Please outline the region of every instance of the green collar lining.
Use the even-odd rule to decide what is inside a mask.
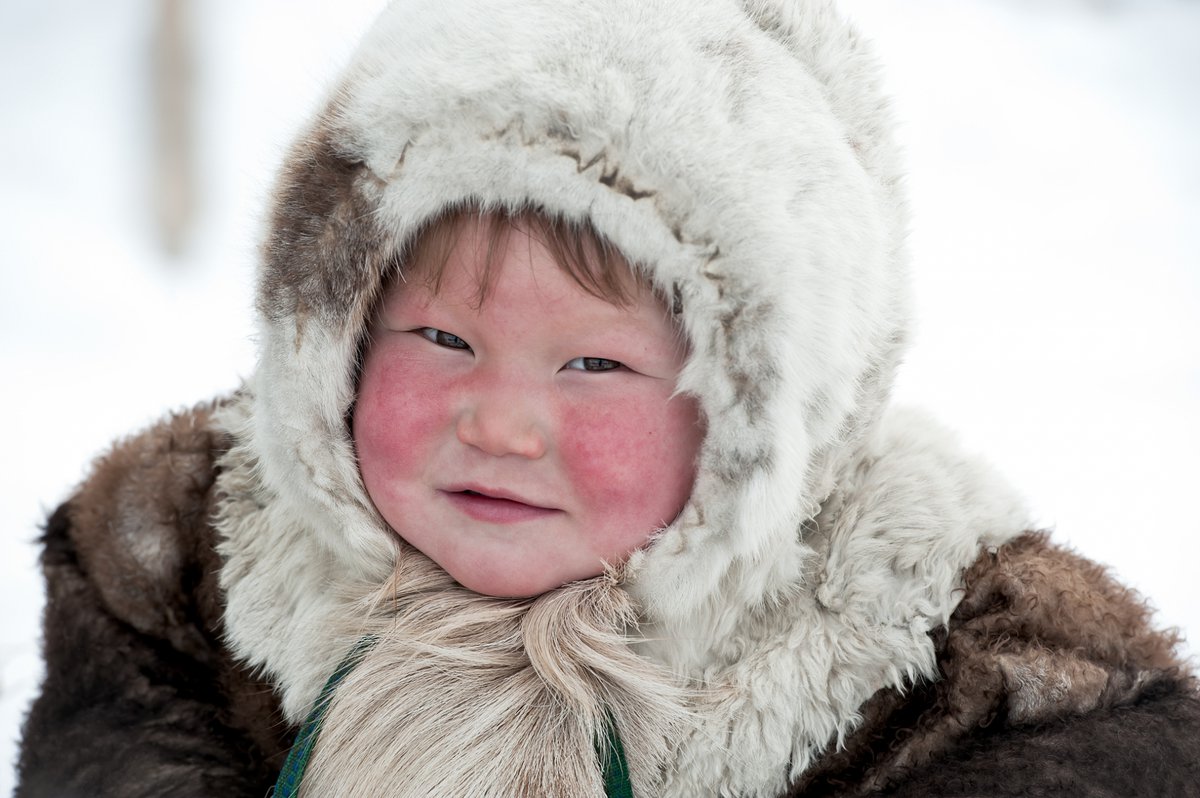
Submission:
[[[296,798],[299,794],[300,786],[318,738],[320,728],[337,685],[359,664],[365,655],[377,642],[377,637],[369,635],[361,638],[329,678],[299,731],[272,792],[272,798]],[[634,798],[626,756],[611,712],[606,727],[606,739],[597,741],[597,759],[603,762],[603,780],[606,798]]]

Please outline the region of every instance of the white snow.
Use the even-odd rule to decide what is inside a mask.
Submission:
[[[877,44],[907,147],[914,218],[911,240],[921,326],[897,391],[901,399],[930,406],[1025,490],[1041,522],[1151,597],[1164,624],[1200,630],[1200,594],[1191,583],[1200,525],[1193,507],[1200,440],[1200,215],[1200,47],[1200,3],[1182,0],[845,0],[844,6]],[[328,81],[382,0],[210,0],[195,4],[201,215],[187,256],[167,260],[155,241],[149,195],[149,4],[132,0],[15,0],[0,5],[0,212],[5,250],[0,265],[0,369],[9,441],[0,488],[0,603],[0,795],[11,792],[18,726],[41,678],[37,642],[42,590],[33,542],[46,515],[84,475],[86,464],[112,441],[164,413],[233,388],[253,364],[252,269],[270,181],[291,136],[327,90]]]

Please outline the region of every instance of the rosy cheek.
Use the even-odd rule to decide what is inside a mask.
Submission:
[[[696,453],[701,436],[693,403],[689,399],[678,397],[667,402],[662,396],[652,400],[636,395],[625,399],[607,400],[601,409],[590,405],[568,407],[564,413],[564,423],[558,444],[574,490],[592,508],[605,514],[628,533],[632,533],[631,525],[645,526],[646,535],[659,525],[672,521],[690,494]]]
[[[373,499],[378,491],[387,491],[391,481],[397,477],[416,470],[415,464],[422,461],[418,454],[429,444],[442,421],[444,410],[432,397],[443,397],[446,393],[435,384],[432,371],[389,352],[387,346],[378,344],[368,355],[360,382],[353,426],[354,439],[364,480]]]

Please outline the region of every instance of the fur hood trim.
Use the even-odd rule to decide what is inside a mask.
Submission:
[[[236,440],[223,465],[221,526],[229,638],[236,652],[277,680],[289,718],[300,718],[362,626],[355,608],[392,574],[398,547],[361,485],[348,427],[363,332],[383,283],[413,232],[442,209],[464,203],[514,209],[529,205],[594,226],[678,306],[692,353],[678,387],[697,397],[708,426],[693,493],[681,516],[627,563],[619,576],[643,614],[644,652],[688,679],[725,688],[726,702],[706,717],[678,753],[689,782],[674,789],[765,794],[854,722],[859,705],[877,689],[930,673],[934,657],[926,632],[952,612],[958,576],[983,546],[1000,543],[1025,526],[1018,504],[1000,480],[962,455],[935,425],[911,415],[884,416],[883,407],[905,340],[909,305],[903,240],[906,218],[890,122],[866,46],[825,0],[462,0],[398,0],[381,14],[323,111],[292,152],[282,173],[260,274],[261,355],[257,372],[219,422]],[[736,763],[710,755],[717,747],[741,752]]]

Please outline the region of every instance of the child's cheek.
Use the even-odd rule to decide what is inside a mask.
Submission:
[[[436,373],[418,362],[392,355],[385,349],[370,353],[361,379],[354,420],[354,436],[363,476],[372,495],[379,489],[386,489],[388,482],[419,469],[420,455],[430,447],[437,432],[443,425],[445,410],[440,400],[445,394],[435,378]]]
[[[697,439],[691,438],[692,415],[666,403],[660,396],[649,402],[645,397],[633,396],[604,402],[569,406],[564,410],[558,447],[575,493],[597,511],[622,524],[635,523],[644,526],[647,533],[661,524],[671,522],[690,492]]]

